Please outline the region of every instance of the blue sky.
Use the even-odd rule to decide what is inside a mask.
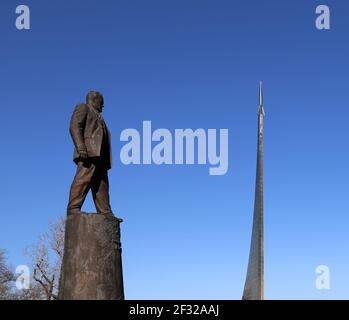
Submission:
[[[112,135],[114,166],[110,172],[111,200],[114,211],[123,218],[122,233],[125,292],[127,299],[241,299],[248,259],[252,221],[256,158],[258,83],[263,79],[265,103],[265,296],[269,299],[349,299],[348,211],[349,151],[347,146],[348,108],[349,5],[347,1],[325,1],[331,10],[331,31],[320,31],[315,28],[315,7],[324,2],[296,0],[292,1],[155,0],[91,1],[22,1],[31,9],[31,31],[20,31],[15,28],[15,2],[7,0],[0,3],[1,160],[1,205],[0,247],[6,248],[12,265],[27,263],[22,250],[37,240],[39,234],[47,230],[49,221],[65,213],[69,188],[76,168],[72,161],[72,144],[68,130],[71,113],[76,103],[84,101],[87,90],[98,89],[105,95],[104,115]],[[208,176],[208,166],[152,165],[124,166],[119,159],[121,131],[127,128],[142,129],[142,120],[151,120],[153,128],[167,128],[173,132],[175,128],[229,128],[229,172],[223,176]],[[331,290],[317,290],[315,268],[322,264],[329,266],[331,273]],[[94,211],[90,196],[83,209]]]

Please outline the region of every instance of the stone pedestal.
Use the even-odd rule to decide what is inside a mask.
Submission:
[[[120,229],[120,220],[114,217],[109,217],[98,214],[93,214],[79,213],[67,217],[65,235],[65,242],[64,255],[62,265],[58,299],[65,300],[124,300],[124,295],[121,254]]]

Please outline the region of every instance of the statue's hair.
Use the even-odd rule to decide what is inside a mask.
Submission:
[[[104,100],[102,93],[101,95],[101,93],[97,91],[91,90],[91,92],[90,90],[86,96],[86,103],[89,103],[87,102],[92,101],[98,97],[100,97],[102,100],[102,104]]]

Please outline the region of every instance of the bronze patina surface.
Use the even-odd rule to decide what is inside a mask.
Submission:
[[[112,215],[112,210],[110,205],[109,188],[108,171],[111,167],[112,163],[111,152],[111,138],[109,130],[101,114],[104,106],[104,100],[102,94],[96,91],[91,91],[87,94],[86,103],[78,104],[75,109],[71,118],[70,125],[70,133],[75,146],[74,151],[73,160],[77,165],[77,170],[70,189],[70,194],[67,209],[67,215],[81,212],[82,206],[89,191],[91,190],[97,213],[108,215]]]

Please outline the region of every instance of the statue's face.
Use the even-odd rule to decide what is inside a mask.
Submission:
[[[103,108],[104,108],[104,104],[103,97],[98,95],[98,96],[95,97],[91,102],[92,107],[98,111],[98,112],[102,112]]]

